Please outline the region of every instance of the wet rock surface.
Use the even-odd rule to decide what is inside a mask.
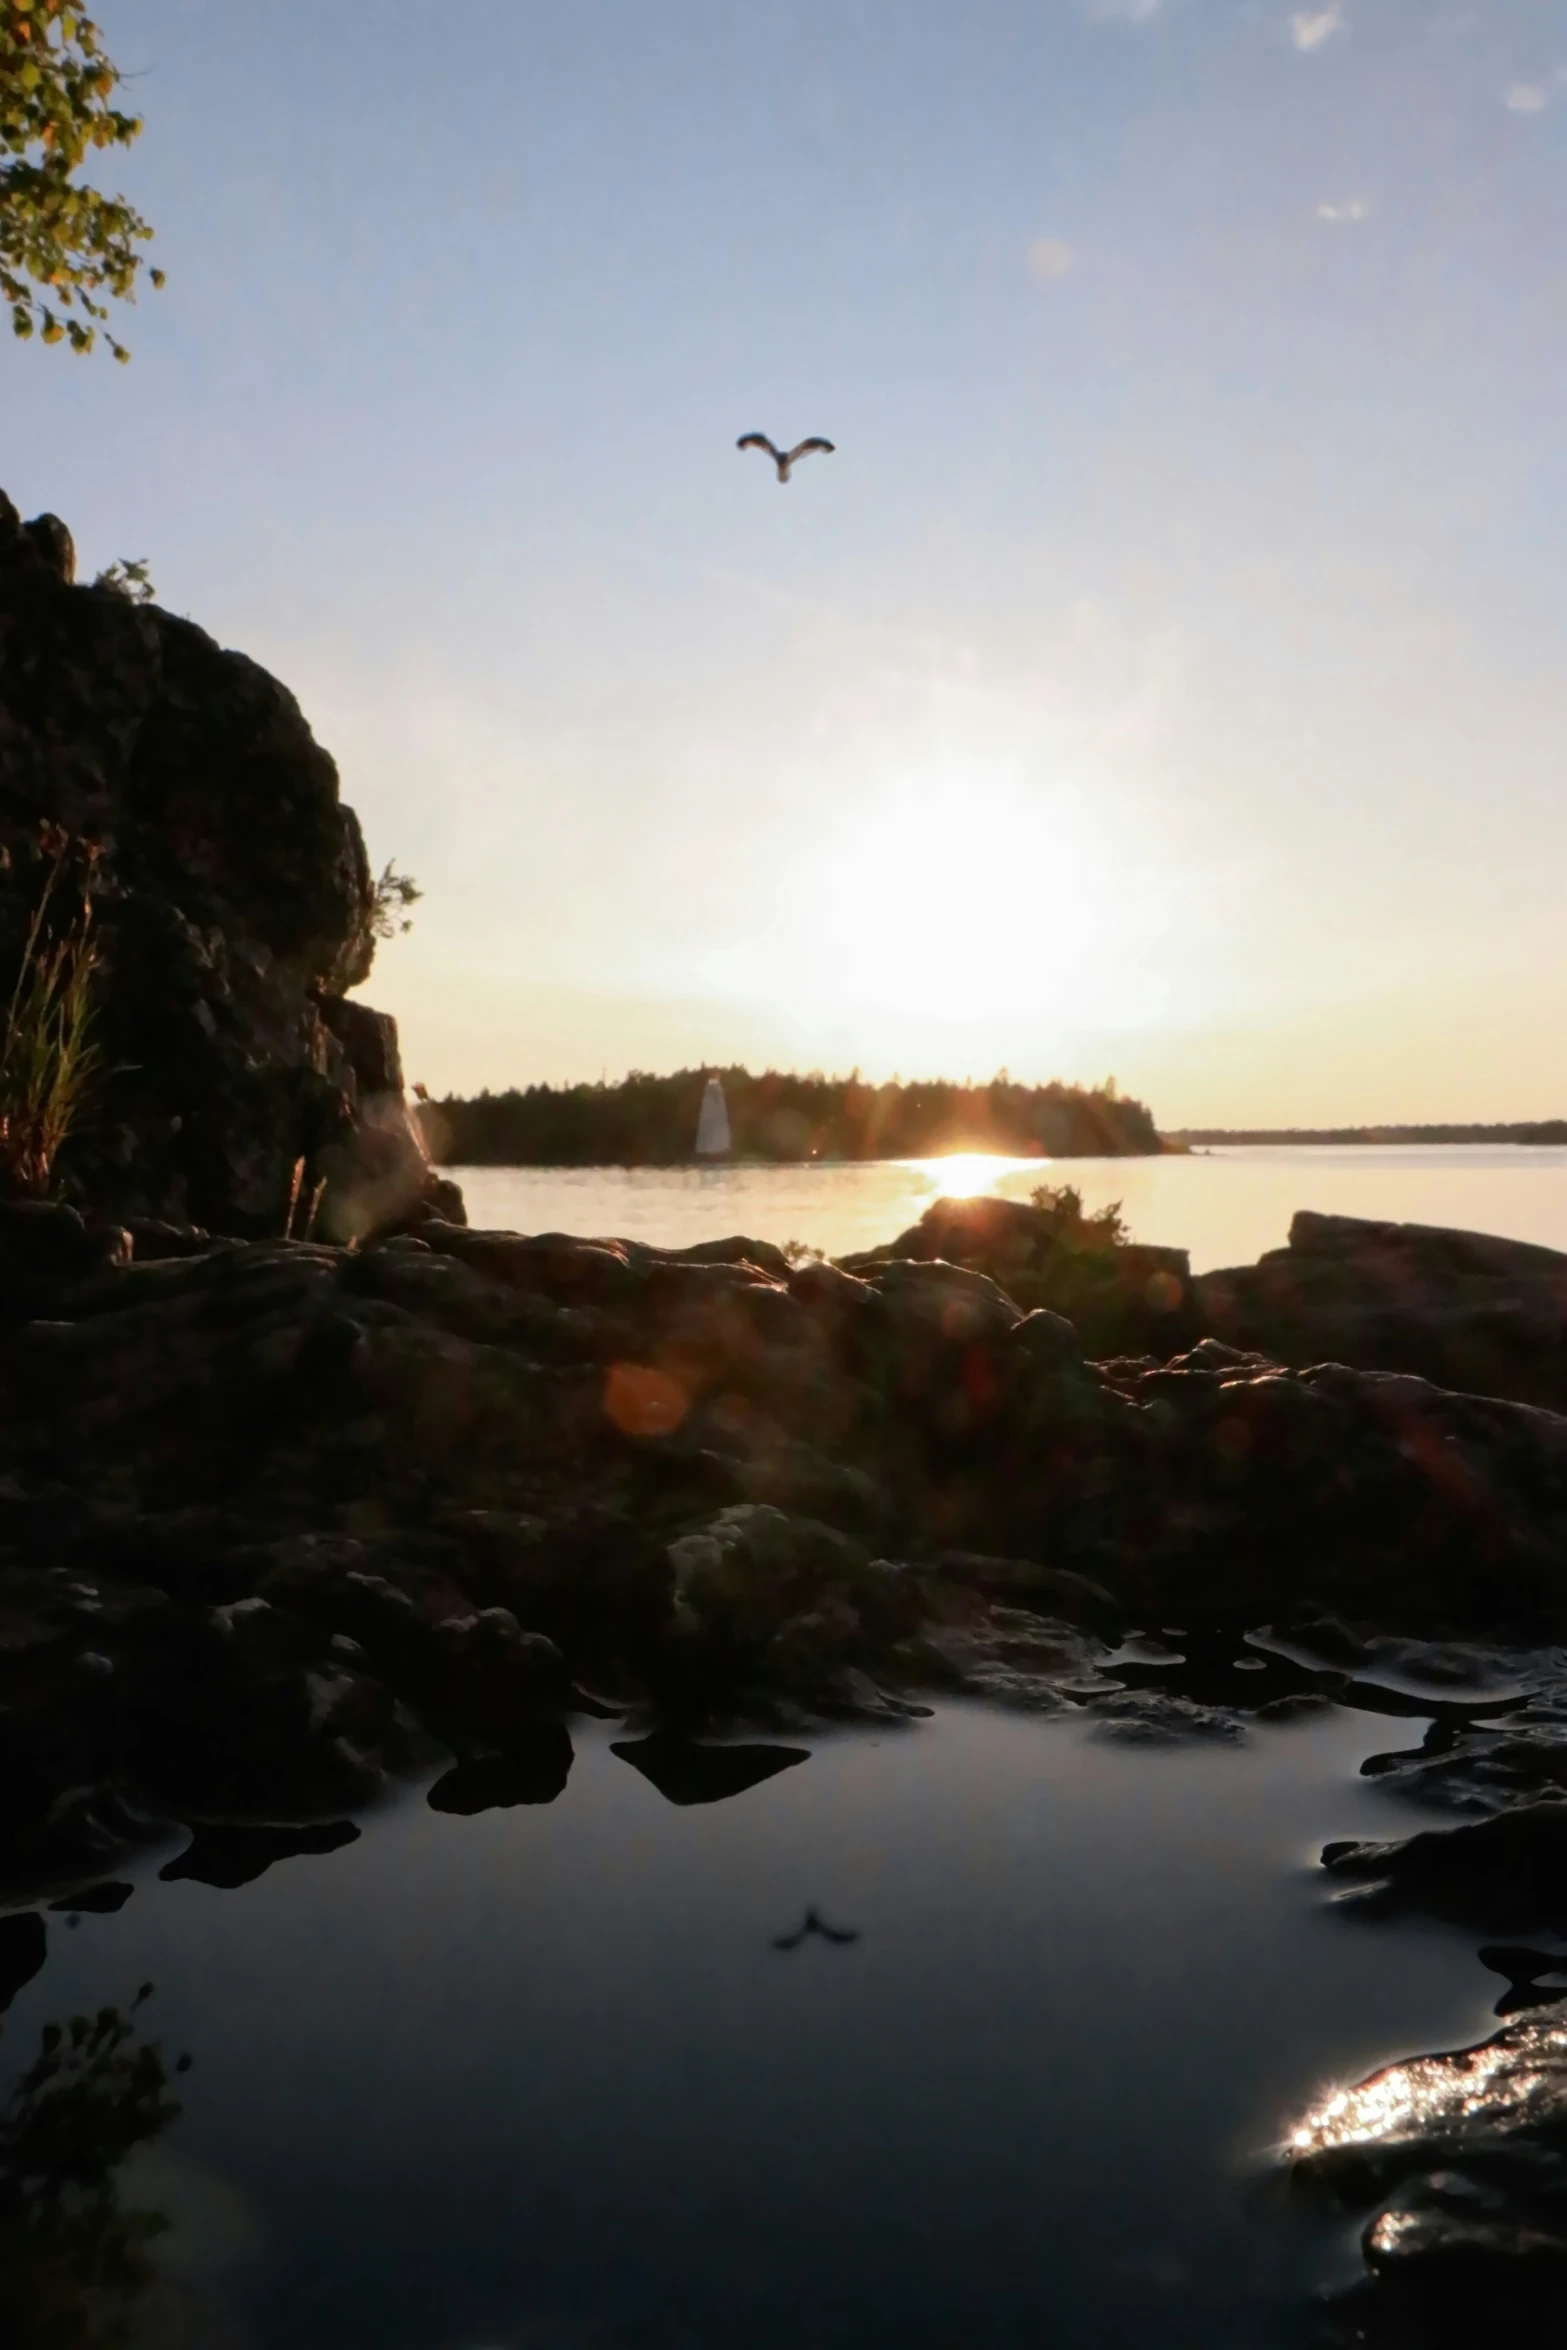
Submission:
[[[1325,1847],[1323,1867],[1340,1879],[1364,1884],[1363,1902],[1383,1912],[1415,1910],[1492,1932],[1567,1927],[1567,1801],[1530,1801],[1456,1828],[1428,1830],[1399,1842],[1342,1842]]]
[[[1329,2330],[1334,2341],[1416,2346],[1511,2338],[1515,2327],[1559,2326],[1567,2314],[1567,2014],[1549,2009],[1505,2028],[1478,2046],[1391,2065],[1331,2097],[1297,2124],[1285,2148],[1286,2167],[1299,2187],[1350,2209],[1372,2208],[1361,2235],[1368,2280],[1331,2310]]]
[[[1567,1805],[1560,1779],[1565,1664],[1559,1648],[1518,1655],[1498,1646],[1381,1641],[1367,1643],[1368,1656],[1407,1688],[1416,1673],[1438,1687],[1495,1691],[1435,1707],[1420,1747],[1371,1757],[1362,1769],[1397,1793],[1461,1818],[1399,1839],[1332,1843],[1321,1853],[1324,1868],[1351,1920],[1432,1919],[1481,1935],[1530,1935],[1535,1940],[1477,1940],[1476,1961],[1501,1981],[1494,2012],[1515,2021],[1480,2046],[1400,2062],[1331,2097],[1301,2121],[1285,2148],[1286,2167],[1303,2183],[1347,2207],[1370,2211],[1361,2236],[1367,2279],[1327,2312],[1331,2340],[1387,2345],[1454,2344],[1524,2326],[1560,2328],[1567,2315],[1567,1946]]]

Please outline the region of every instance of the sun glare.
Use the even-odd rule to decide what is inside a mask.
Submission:
[[[979,1197],[996,1191],[1003,1177],[1020,1169],[1030,1168],[1039,1162],[996,1154],[974,1153],[955,1153],[914,1163],[926,1174],[938,1196],[956,1198]]]
[[[911,773],[854,795],[814,862],[791,942],[795,990],[821,988],[837,1003],[882,1007],[908,1023],[993,1021],[1002,1008],[1046,1013],[1053,1028],[1149,1011],[1153,988],[1147,966],[1158,919],[1145,872],[1101,828],[1073,789],[1031,787],[1014,773]],[[802,936],[811,947],[801,969]]]

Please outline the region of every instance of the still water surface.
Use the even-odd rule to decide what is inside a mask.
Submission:
[[[1567,1149],[1479,1146],[1235,1147],[1187,1157],[1053,1161],[986,1158],[774,1167],[650,1169],[580,1168],[457,1168],[472,1223],[490,1228],[621,1236],[673,1247],[738,1233],[782,1243],[794,1238],[833,1255],[890,1241],[944,1191],[990,1191],[1024,1200],[1039,1182],[1076,1184],[1091,1209],[1118,1200],[1136,1239],[1189,1248],[1196,1272],[1250,1261],[1287,1240],[1290,1217],[1299,1208],[1446,1225],[1507,1235],[1567,1250]]]
[[[174,2350],[939,2350],[1105,2350],[1106,2345],[1278,2350],[1307,2340],[1307,2297],[1354,2266],[1350,2231],[1279,2207],[1262,2157],[1290,2117],[1324,2086],[1385,2058],[1482,2034],[1498,1986],[1457,1931],[1362,1923],[1326,1902],[1315,1855],[1327,1836],[1407,1832],[1421,1818],[1356,1774],[1371,1751],[1416,1743],[1422,1725],[1339,1711],[1254,1731],[1245,1747],[1117,1745],[1088,1725],[952,1705],[916,1727],[801,1740],[806,1758],[730,1800],[677,1807],[614,1752],[617,1725],[572,1725],[576,1759],[555,1802],[456,1818],[433,1811],[416,1788],[381,1810],[346,1850],[285,1861],[237,1892],[160,1879],[153,1854],[119,1915],[49,1919],[50,1957],[8,2015],[0,2069],[19,2067],[45,2020],[157,1985],[148,2024],[193,2057],[179,2121],[138,2167],[140,2190],[176,2218],[143,2339]],[[791,1940],[810,1904],[845,1941]]]

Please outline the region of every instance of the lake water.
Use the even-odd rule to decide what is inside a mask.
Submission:
[[[1498,1985],[1460,1932],[1364,1923],[1327,1902],[1315,1855],[1328,1836],[1406,1833],[1420,1818],[1356,1774],[1368,1753],[1417,1742],[1421,1726],[1337,1710],[1254,1731],[1245,1747],[1119,1745],[1087,1723],[951,1706],[909,1729],[803,1740],[804,1759],[728,1801],[677,1807],[615,1752],[617,1725],[574,1723],[571,1773],[554,1802],[454,1818],[411,1790],[370,1818],[346,1850],[286,1860],[238,1891],[160,1878],[153,1853],[119,1914],[49,1918],[49,1957],[7,2017],[0,2069],[16,2071],[47,2020],[157,1987],[145,2024],[192,2059],[179,2120],[130,2170],[137,2197],[173,2216],[140,2340],[161,2350],[492,2350],[1045,2350],[1285,2350],[1308,2339],[1308,2297],[1355,2269],[1352,2229],[1285,2210],[1269,2184],[1266,2150],[1324,2086],[1392,2056],[1483,2034]],[[810,1905],[841,1940],[796,1933]]]
[[[1478,1146],[1238,1147],[1153,1159],[1016,1160],[996,1158],[701,1168],[456,1168],[474,1225],[496,1229],[620,1236],[674,1247],[739,1233],[780,1243],[797,1239],[832,1256],[890,1241],[944,1191],[993,1191],[1024,1200],[1039,1182],[1076,1184],[1091,1209],[1119,1200],[1134,1238],[1190,1249],[1194,1271],[1248,1262],[1286,1241],[1291,1215],[1300,1208],[1453,1226],[1520,1238],[1567,1250],[1567,1149]]]

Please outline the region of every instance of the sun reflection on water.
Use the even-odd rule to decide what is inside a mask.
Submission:
[[[965,1198],[984,1196],[997,1192],[1006,1176],[1038,1171],[1036,1179],[1043,1181],[1049,1160],[972,1152],[904,1162],[927,1178],[932,1190],[938,1197]]]

